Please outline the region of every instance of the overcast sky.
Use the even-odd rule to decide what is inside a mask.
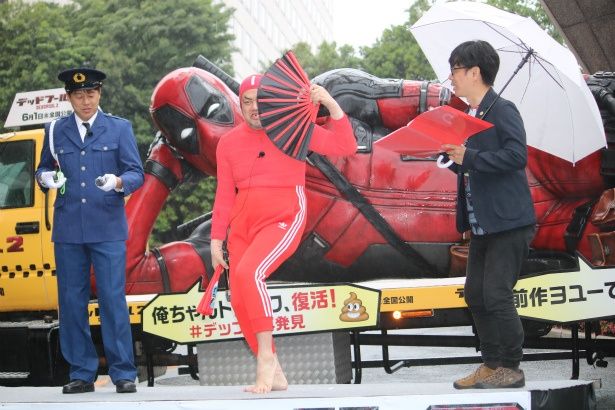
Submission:
[[[403,23],[407,20],[408,14],[404,11],[410,8],[414,0],[333,0],[334,16],[334,40],[338,45],[347,44],[353,45],[356,49],[360,46],[371,46],[381,35],[384,29],[392,25],[399,25]]]

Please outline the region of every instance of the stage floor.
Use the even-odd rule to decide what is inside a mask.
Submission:
[[[165,386],[145,387],[140,383],[136,394],[116,394],[113,385],[96,386],[96,392],[73,395],[63,395],[60,387],[0,387],[0,406],[1,410],[24,409],[137,409],[199,409],[203,410],[224,409],[274,410],[299,409],[358,409],[365,410],[434,409],[444,405],[457,405],[461,406],[490,404],[499,409],[595,409],[594,387],[591,381],[575,380],[529,381],[525,388],[492,390],[455,390],[450,383],[403,383],[327,385],[291,385],[288,390],[264,395],[259,395],[243,392],[241,386]]]

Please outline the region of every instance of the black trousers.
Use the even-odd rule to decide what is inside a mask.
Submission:
[[[473,317],[479,339],[482,359],[487,366],[494,368],[499,366],[517,368],[523,356],[524,333],[520,319],[514,304],[513,289],[518,279],[522,265],[528,254],[530,243],[535,235],[535,226],[531,225],[512,230],[493,234],[471,236],[464,295]]]

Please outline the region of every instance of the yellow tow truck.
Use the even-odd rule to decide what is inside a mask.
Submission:
[[[35,187],[34,172],[39,156],[44,134],[42,129],[0,134],[0,353],[0,381],[20,380],[27,379],[36,384],[46,384],[66,377],[66,366],[59,351],[57,309],[57,287],[51,235],[51,225],[55,193],[52,189],[47,195]]]

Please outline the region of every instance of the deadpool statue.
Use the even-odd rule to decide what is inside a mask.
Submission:
[[[312,81],[326,88],[347,114],[352,124],[359,148],[354,155],[342,158],[309,155],[306,179],[307,223],[299,250],[271,276],[275,280],[328,283],[393,278],[439,278],[451,275],[451,248],[465,241],[455,228],[456,181],[453,174],[436,166],[435,159],[401,155],[373,143],[406,124],[422,112],[441,105],[466,110],[466,104],[438,83],[400,79],[381,79],[356,69],[336,69],[317,76]],[[194,169],[207,176],[216,176],[216,146],[221,136],[243,121],[237,95],[238,83],[204,58],[199,57],[194,67],[177,69],[164,77],[153,91],[150,110],[159,133],[151,145],[145,165],[146,178],[143,187],[131,196],[126,206],[129,228],[126,289],[128,294],[161,293],[185,291],[201,277],[207,279],[212,273],[209,247],[210,217],[207,213],[195,221],[187,238],[151,249],[147,249],[147,240],[168,195],[184,180],[188,169]],[[592,207],[609,182],[600,172],[603,152],[596,152],[573,165],[549,154],[530,147],[527,172],[538,221],[538,230],[523,273],[548,272],[575,266],[575,250],[591,259],[591,250],[586,236],[599,230],[588,222]],[[612,110],[612,91],[607,101]],[[327,112],[318,112],[321,120]]]

